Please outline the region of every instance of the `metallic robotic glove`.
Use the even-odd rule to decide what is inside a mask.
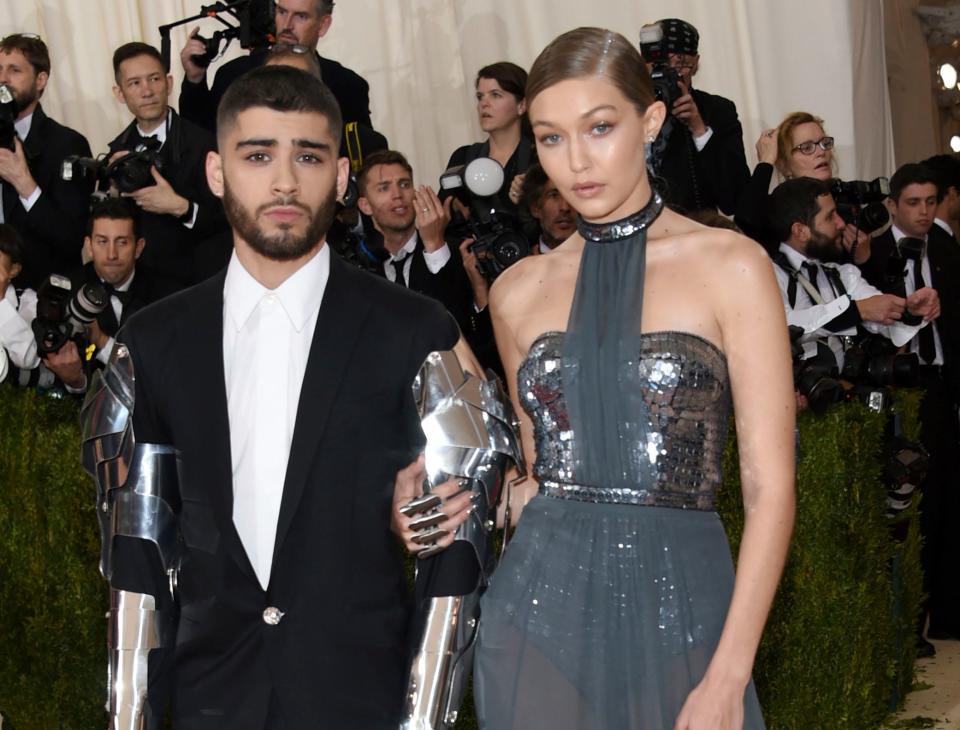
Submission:
[[[419,608],[416,625],[424,626],[409,676],[402,730],[435,730],[452,727],[456,720],[468,680],[479,617],[479,600],[495,565],[493,546],[497,508],[504,490],[506,470],[514,464],[522,474],[524,467],[516,417],[498,380],[483,380],[465,371],[453,351],[430,353],[412,386],[427,443],[425,451],[426,482],[423,495],[400,510],[409,515],[421,515],[412,525],[421,529],[418,541],[427,546],[419,554],[418,575],[418,594],[425,596]],[[445,518],[437,509],[442,501],[430,490],[452,478],[459,478],[463,488],[471,491],[477,507],[456,532],[453,545],[443,550],[429,544],[444,532],[435,526]]]
[[[115,730],[138,730],[144,727],[144,713],[148,684],[148,660],[150,651],[163,645],[163,617],[157,609],[158,596],[115,588],[113,584],[113,553],[116,537],[133,538],[152,543],[157,550],[173,596],[181,551],[175,505],[179,503],[180,460],[178,452],[170,446],[135,443],[132,425],[135,385],[132,360],[126,345],[119,343],[115,346],[108,368],[94,376],[81,412],[82,434],[82,462],[97,484],[97,509],[102,541],[100,571],[110,584],[108,693],[107,710],[110,716],[110,727]]]

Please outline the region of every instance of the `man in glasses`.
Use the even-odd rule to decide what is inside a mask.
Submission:
[[[656,22],[663,34],[662,42],[669,65],[678,73],[681,96],[675,100],[654,149],[659,151],[660,159],[653,162],[654,169],[665,185],[664,196],[670,206],[687,212],[718,208],[729,215],[735,211],[738,198],[750,175],[745,156],[742,127],[739,121],[735,104],[730,100],[693,88],[692,80],[699,67],[699,35],[695,27],[683,20],[672,18]]]
[[[11,34],[0,40],[0,83],[5,89],[0,89],[0,222],[10,224],[24,240],[23,268],[16,282],[17,286],[35,288],[50,274],[68,272],[80,265],[90,187],[83,183],[62,181],[60,173],[63,160],[72,155],[90,157],[90,147],[83,135],[52,120],[43,111],[40,100],[49,79],[51,64],[47,47],[39,37],[31,34]],[[14,115],[12,134],[9,128],[9,118]],[[2,100],[11,96],[13,103]]]

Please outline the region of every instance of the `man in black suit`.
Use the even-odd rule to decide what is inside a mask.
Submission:
[[[97,283],[104,287],[108,296],[108,305],[88,328],[87,336],[91,344],[97,346],[96,357],[99,364],[106,365],[113,347],[116,334],[135,312],[175,291],[175,286],[154,274],[149,268],[138,264],[146,244],[141,231],[141,217],[136,206],[129,199],[108,197],[94,204],[91,211],[87,235],[84,241],[84,251],[89,262],[72,274],[71,281],[75,290],[87,282]]]
[[[414,187],[412,167],[401,153],[391,150],[374,152],[367,157],[357,179],[360,196],[358,203],[359,210],[371,219],[375,230],[382,236],[384,249],[388,255],[379,272],[389,280],[440,301],[460,324],[466,321],[472,304],[472,289],[461,261],[458,246],[447,244],[444,235],[450,219],[451,197],[442,203],[429,186]]]
[[[146,243],[142,262],[160,275],[176,283],[182,288],[196,282],[194,258],[199,243],[228,228],[221,202],[209,191],[204,172],[206,155],[217,147],[211,133],[180,117],[167,103],[173,78],[165,71],[160,53],[149,44],[134,42],[119,47],[112,56],[116,82],[115,97],[127,107],[135,119],[109,145],[112,158],[116,159],[128,153],[144,150],[151,145],[160,144],[156,161],[151,170],[152,183],[135,191],[120,193],[131,198],[142,210],[142,232]]]
[[[934,225],[931,229],[932,234],[939,236],[941,232],[946,236],[945,240],[957,242],[956,232],[960,227],[960,159],[956,155],[940,154],[924,160],[922,164],[933,172],[937,179],[940,201],[935,212]]]
[[[871,242],[870,258],[860,267],[870,282],[885,292],[910,294],[922,286],[931,286],[938,291],[941,305],[941,317],[918,332],[908,346],[921,360],[919,385],[925,392],[920,411],[921,439],[931,456],[928,475],[921,487],[921,529],[924,539],[922,562],[928,597],[920,627],[929,614],[928,637],[960,639],[960,572],[957,561],[960,548],[957,526],[960,521],[960,492],[956,484],[958,438],[957,405],[960,399],[960,248],[933,224],[939,198],[935,174],[923,165],[907,163],[891,177],[888,204],[892,220],[891,228]],[[921,638],[920,650],[932,655],[932,648]]]
[[[228,86],[246,72],[263,64],[268,56],[268,51],[260,50],[228,62],[217,71],[211,87],[207,87],[206,68],[195,63],[191,56],[204,54],[204,44],[195,38],[196,30],[180,53],[185,75],[181,91],[179,104],[182,116],[214,132],[218,104]],[[275,18],[277,41],[287,45],[298,45],[314,49],[331,27],[334,4],[333,0],[278,0],[275,4]],[[369,86],[361,76],[337,62],[317,54],[323,81],[337,99],[344,122],[357,122],[370,127]]]
[[[49,54],[45,43],[37,37],[24,34],[12,34],[0,40],[0,83],[11,89],[18,111],[15,126],[14,150],[0,147],[0,221],[13,225],[25,243],[23,268],[15,283],[19,287],[36,288],[49,274],[70,272],[81,262],[80,255],[91,187],[84,182],[66,182],[61,178],[62,161],[69,156],[90,156],[89,144],[82,135],[46,116],[40,104],[51,70]]]
[[[347,187],[348,162],[337,158],[341,122],[336,102],[324,85],[299,69],[279,66],[254,70],[229,88],[219,108],[218,153],[209,157],[207,171],[211,189],[222,198],[234,233],[235,251],[226,272],[139,311],[119,333],[115,359],[129,355],[136,384],[131,428],[137,445],[169,445],[177,450],[179,467],[175,496],[183,555],[163,562],[153,543],[129,538],[116,539],[108,573],[114,593],[147,594],[158,602],[163,647],[150,652],[146,727],[159,729],[167,702],[171,702],[174,729],[287,730],[397,728],[406,680],[408,604],[400,558],[389,524],[395,474],[417,455],[423,440],[410,387],[428,352],[452,348],[459,340],[454,322],[439,304],[347,266],[324,245],[337,197]],[[466,494],[447,499],[449,514],[459,514],[470,501]],[[140,612],[149,619],[151,601],[143,600]],[[162,569],[169,563],[176,581]]]
[[[674,103],[658,139],[654,144],[654,170],[661,181],[662,192],[667,203],[685,212],[717,208],[730,215],[735,212],[739,196],[750,178],[743,143],[743,132],[734,103],[728,99],[693,88],[692,80],[699,67],[699,34],[691,24],[679,19],[665,19],[655,23],[663,30],[663,45],[669,65],[678,72],[682,95]]]

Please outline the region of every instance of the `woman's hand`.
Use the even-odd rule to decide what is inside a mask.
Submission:
[[[777,128],[771,128],[764,131],[760,136],[756,144],[756,149],[758,161],[773,165],[776,161],[777,157]]]
[[[445,548],[453,542],[456,530],[465,522],[475,507],[471,491],[463,489],[459,479],[451,479],[431,490],[430,495],[436,497],[435,504],[427,510],[410,513],[406,509],[410,503],[423,495],[423,485],[426,479],[426,474],[423,454],[419,458],[397,473],[391,512],[391,530],[401,538],[407,550],[415,554],[428,548]]]
[[[744,721],[744,687],[742,683],[730,680],[713,680],[707,676],[690,692],[675,722],[674,730],[742,730]]]

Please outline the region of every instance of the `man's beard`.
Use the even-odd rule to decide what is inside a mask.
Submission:
[[[336,206],[336,187],[332,188],[328,196],[315,212],[302,203],[285,198],[279,198],[258,207],[252,216],[232,193],[229,185],[224,180],[224,208],[228,221],[237,234],[255,251],[266,258],[276,261],[290,261],[303,257],[315,248],[328,231],[334,219]],[[260,214],[274,206],[290,206],[298,208],[304,212],[307,218],[306,228],[301,236],[296,236],[289,224],[281,224],[277,233],[268,236],[257,223]]]
[[[838,235],[832,239],[816,230],[811,229],[812,236],[806,247],[806,254],[808,258],[815,259],[821,262],[828,263],[838,263],[843,262],[844,258],[843,253],[843,248],[840,242],[842,233]]]
[[[17,109],[21,112],[40,97],[35,84],[21,91],[15,89],[11,86],[8,86],[15,100]]]

